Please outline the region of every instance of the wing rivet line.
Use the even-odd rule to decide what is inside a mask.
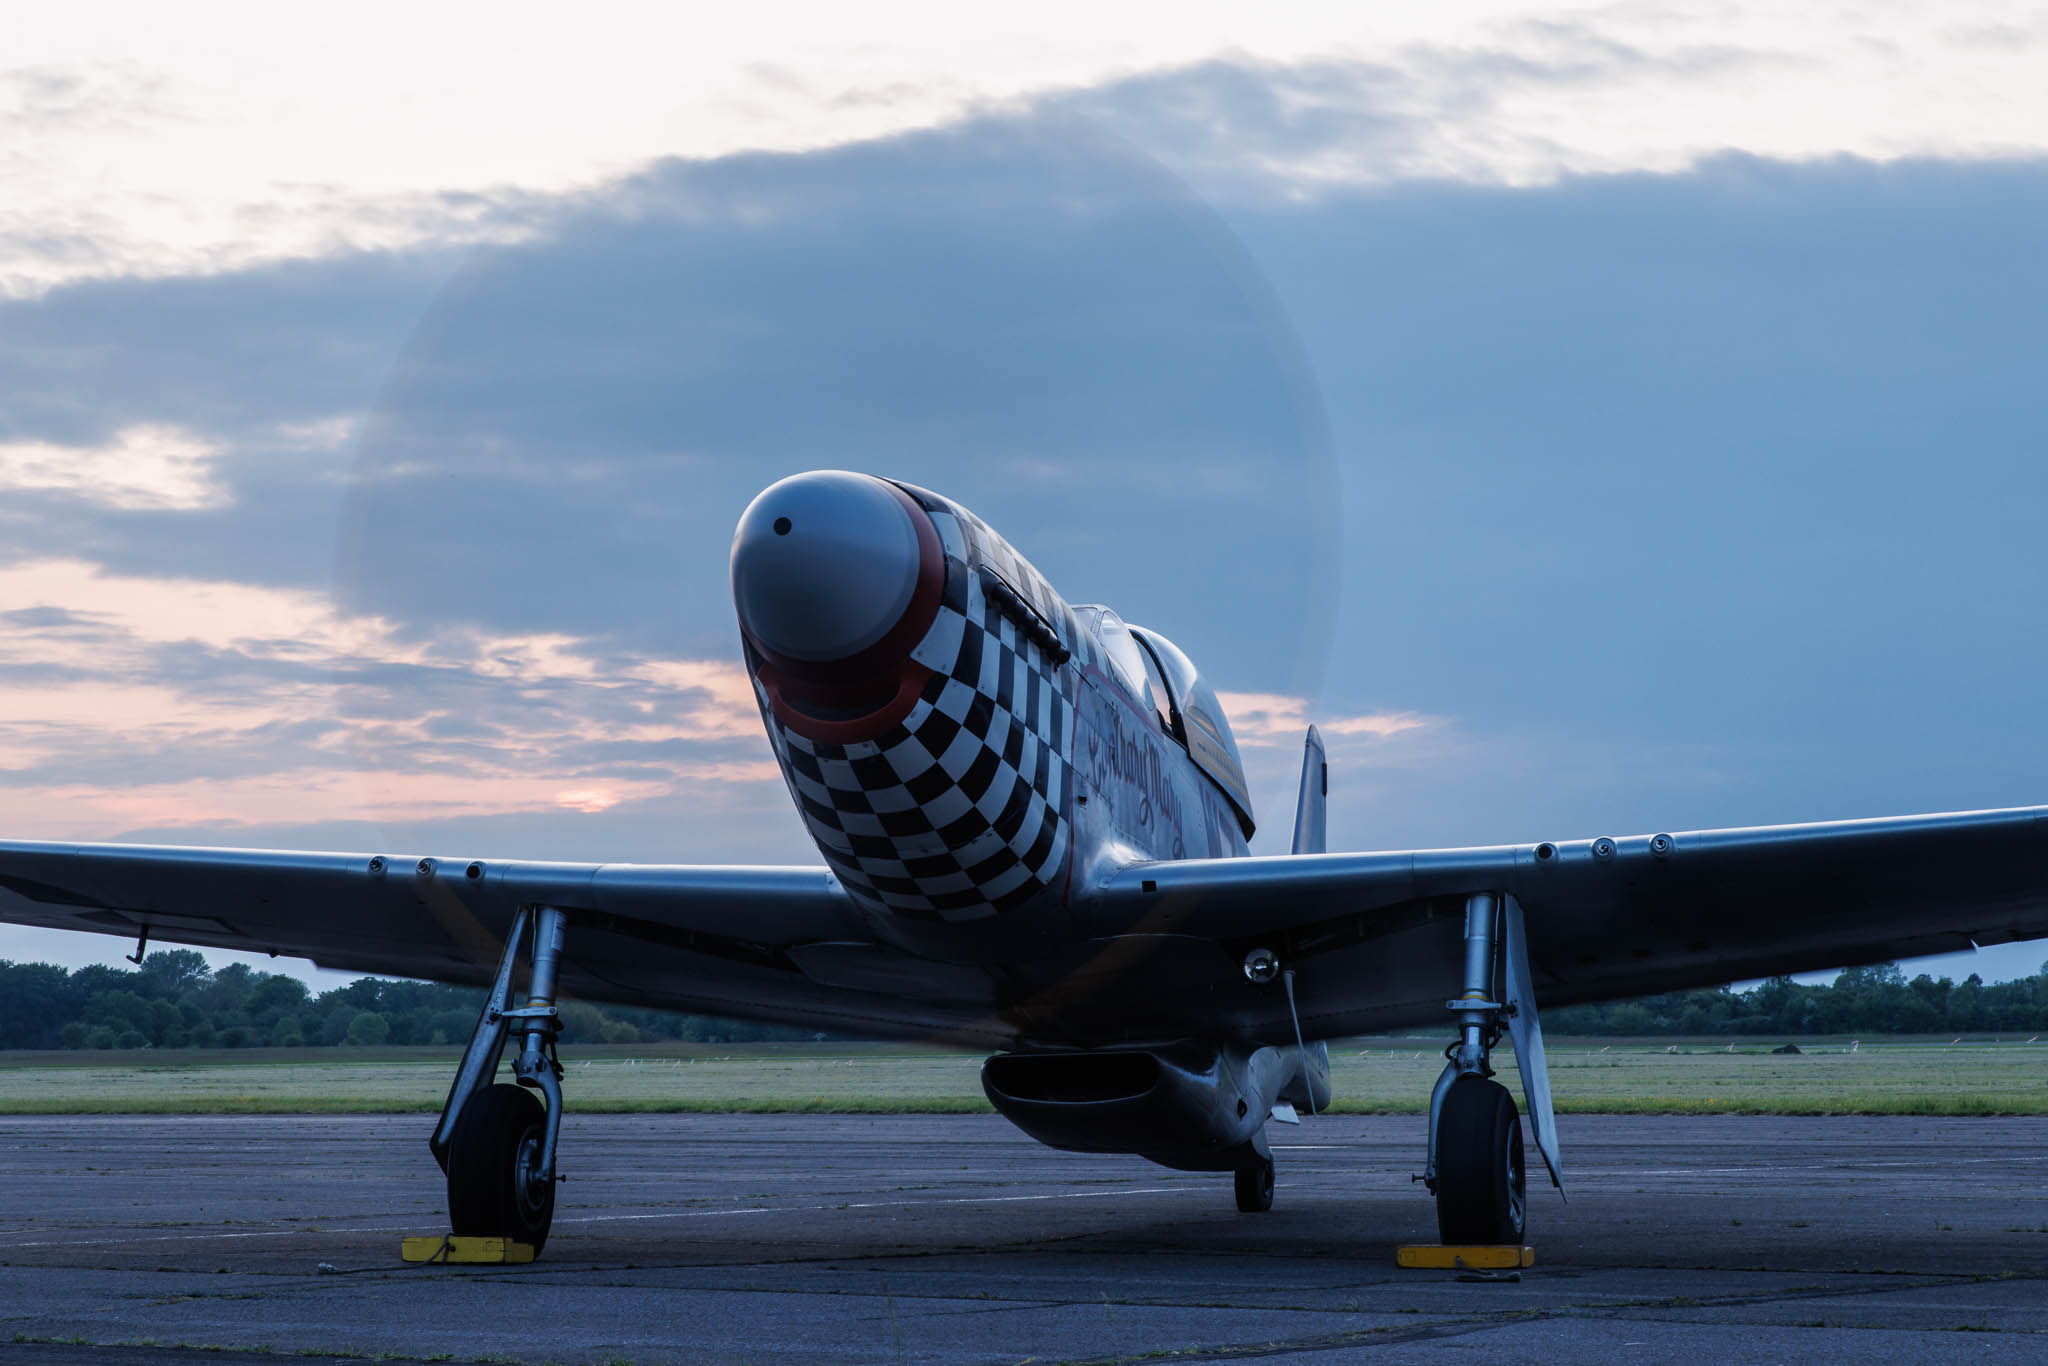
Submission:
[[[1595,859],[1607,860],[1614,857],[1616,850],[1615,842],[1611,839],[1606,837],[1599,837],[1592,842],[1591,849]]]
[[[1669,856],[1675,848],[1675,843],[1671,836],[1667,834],[1660,833],[1650,838],[1649,849],[1653,856],[1661,859]]]

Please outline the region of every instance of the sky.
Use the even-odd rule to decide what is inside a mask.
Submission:
[[[1332,743],[1331,848],[1435,847],[2031,804],[2048,800],[2045,350],[2048,20],[2035,5],[1408,6],[756,6],[714,19],[650,4],[518,18],[500,7],[361,5],[319,18],[269,6],[73,6],[0,24],[0,833],[4,836],[673,862],[812,862],[741,673],[725,570],[732,525],[754,491],[796,469],[843,466],[911,479],[974,507],[1077,601],[1101,601],[1181,642],[1223,692],[1246,753],[1266,849],[1285,849],[1302,727],[1314,719]],[[119,962],[115,941],[0,927],[0,958]],[[2048,959],[2043,942],[1932,961],[1933,972],[2018,976]]]

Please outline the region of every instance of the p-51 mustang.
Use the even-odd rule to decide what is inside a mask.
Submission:
[[[0,843],[0,920],[307,957],[328,967],[491,986],[430,1146],[446,1173],[453,1231],[544,1243],[553,1217],[561,1095],[557,995],[990,1046],[982,1083],[995,1108],[1034,1138],[1064,1150],[1137,1154],[1173,1168],[1234,1173],[1238,1209],[1269,1209],[1275,1173],[1265,1127],[1330,1104],[1327,1037],[1444,1021],[1456,1031],[1432,1095],[1424,1172],[1447,1243],[1519,1242],[1525,1223],[1523,1119],[1489,1063],[1501,1035],[1512,1036],[1534,1141],[1554,1183],[1562,1178],[1537,1008],[2048,935],[2048,808],[1431,851],[1324,853],[1325,752],[1310,728],[1290,855],[1251,857],[1252,807],[1230,728],[1210,684],[1174,644],[1100,606],[1069,605],[1011,545],[963,507],[922,489],[851,472],[812,472],[780,481],[756,497],[738,523],[730,565],[743,646],[769,740],[824,865],[787,868],[590,864],[102,845]],[[493,1083],[509,1045],[517,1085]]]

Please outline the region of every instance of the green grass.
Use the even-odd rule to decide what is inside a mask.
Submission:
[[[444,1100],[460,1050],[450,1048],[377,1051],[293,1050],[177,1052],[0,1054],[0,1113],[434,1113]],[[978,1056],[912,1045],[829,1044],[595,1046],[565,1049],[566,1087],[578,1111],[619,1113],[697,1111],[862,1113],[987,1111],[978,1083]]]
[[[1560,1113],[1686,1114],[1889,1114],[1934,1115],[2048,1114],[2048,1045],[1965,1041],[1864,1042],[1853,1051],[1845,1040],[1799,1040],[1800,1055],[1773,1055],[1774,1040],[1729,1046],[1725,1041],[1560,1039],[1547,1046],[1554,1104]],[[1425,1109],[1429,1085],[1443,1066],[1439,1050],[1392,1041],[1359,1040],[1332,1047],[1337,1113],[1416,1113]],[[1495,1059],[1503,1079],[1521,1099],[1512,1053],[1501,1050]]]
[[[1697,1114],[2048,1114],[2048,1044],[1901,1042],[1800,1041],[1801,1055],[1773,1055],[1768,1041],[1735,1045],[1706,1040],[1672,1041],[1560,1039],[1549,1050],[1556,1107],[1566,1113]],[[442,1105],[458,1050],[424,1049],[0,1054],[0,1114],[433,1113]],[[595,1045],[565,1050],[569,1103],[581,1112],[985,1113],[977,1055],[903,1044]],[[1442,1064],[1441,1039],[1354,1039],[1331,1044],[1337,1113],[1420,1113]],[[1510,1052],[1496,1055],[1503,1079],[1520,1094]]]

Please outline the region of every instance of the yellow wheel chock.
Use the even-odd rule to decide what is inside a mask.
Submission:
[[[431,1235],[406,1237],[401,1245],[404,1262],[418,1264],[523,1264],[533,1262],[536,1254],[533,1245],[500,1237]]]
[[[1524,1245],[1402,1245],[1397,1248],[1396,1265],[1405,1268],[1463,1270],[1499,1270],[1527,1268],[1533,1265],[1533,1247]]]

